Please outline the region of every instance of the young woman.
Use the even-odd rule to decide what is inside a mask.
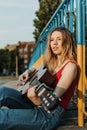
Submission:
[[[76,85],[77,87],[78,79],[78,66],[76,60],[76,49],[75,44],[73,41],[71,34],[68,29],[64,28],[56,28],[50,33],[46,50],[44,56],[44,64],[48,69],[49,71],[55,78],[56,79],[52,87],[53,87],[54,91],[54,93],[58,98],[62,98],[60,102],[58,102],[58,106],[52,111],[49,113],[44,109],[41,103],[40,99],[35,92],[36,88],[36,84],[35,86],[31,86],[27,91],[26,96],[24,96],[18,91],[14,89],[4,87],[0,87],[0,107],[5,106],[6,106],[11,109],[0,109],[0,129],[3,130],[33,130],[31,129],[38,130],[54,130],[58,127],[61,117],[62,117],[65,110],[67,108],[71,98],[73,95]],[[29,70],[26,70],[19,78],[18,83],[19,85],[27,81],[28,78],[28,74]]]

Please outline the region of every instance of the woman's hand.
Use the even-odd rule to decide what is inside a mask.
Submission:
[[[37,86],[33,86],[29,87],[29,88],[27,92],[27,96],[35,105],[40,106],[41,105],[40,98],[36,95],[35,90]]]
[[[24,84],[28,79],[29,77],[28,78],[29,73],[28,75],[28,70],[27,70],[22,74],[20,75],[18,80],[17,85],[20,86]]]
[[[36,69],[34,68],[30,68],[32,69],[27,70],[22,74],[20,75],[18,81],[17,85],[20,86],[22,85],[29,80],[29,78],[31,75]]]

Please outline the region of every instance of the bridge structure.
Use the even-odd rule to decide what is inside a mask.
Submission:
[[[33,67],[39,67],[42,63],[43,65],[43,54],[45,50],[47,42],[47,38],[51,30],[52,31],[54,28],[59,27],[64,27],[68,28],[71,32],[76,41],[77,47],[77,61],[81,69],[80,78],[77,90],[78,94],[77,97],[78,115],[78,126],[82,127],[83,125],[84,127],[84,119],[87,115],[86,108],[86,104],[85,99],[87,84],[87,78],[85,72],[86,74],[86,51],[85,47],[87,43],[87,35],[86,37],[87,31],[87,0],[63,0],[61,4],[60,4],[51,18],[48,22],[43,30],[40,35],[37,42],[32,56],[29,64],[29,68]]]

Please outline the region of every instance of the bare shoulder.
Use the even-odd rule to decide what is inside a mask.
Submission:
[[[63,71],[63,73],[67,73],[70,74],[68,73],[72,74],[77,75],[77,64],[73,62],[69,62],[65,67]]]
[[[65,67],[66,68],[71,68],[76,70],[77,68],[77,64],[73,62],[69,62]]]

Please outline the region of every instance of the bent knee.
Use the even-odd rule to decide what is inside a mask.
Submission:
[[[3,86],[1,86],[0,89],[0,97],[2,95],[6,95],[8,92],[8,88]]]
[[[2,86],[0,86],[0,93],[5,91],[6,87]]]

